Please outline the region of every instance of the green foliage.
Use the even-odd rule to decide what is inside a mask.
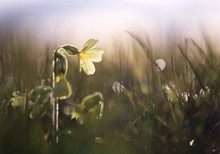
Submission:
[[[59,80],[56,81],[55,86],[55,91],[54,89],[55,97],[56,97],[60,99],[65,99],[69,98],[72,94],[72,88],[70,84],[66,79],[66,78],[62,76],[58,76],[60,77]]]
[[[32,89],[28,97],[29,108],[30,112],[30,118],[42,117],[43,116],[50,110],[51,106],[50,101],[52,93],[52,88],[49,86],[44,86],[40,85],[42,86],[38,86]]]
[[[24,94],[17,92],[13,92],[12,97],[10,101],[11,101],[11,105],[14,107],[21,107],[23,114],[25,111],[26,98],[25,94]]]
[[[12,107],[17,107],[21,109],[22,113],[28,113],[29,117],[33,119],[33,118],[40,117],[44,116],[49,110],[51,107],[50,101],[52,93],[52,88],[49,86],[41,85],[36,87],[35,87],[26,95],[25,93],[13,92],[12,97],[10,100]]]
[[[219,147],[220,127],[219,123],[220,113],[219,95],[220,89],[220,73],[219,53],[214,52],[215,48],[207,39],[203,48],[191,39],[187,39],[183,42],[174,42],[168,39],[169,47],[165,53],[166,46],[157,47],[162,50],[157,52],[145,39],[131,33],[131,39],[130,47],[127,43],[125,48],[119,45],[115,46],[114,52],[104,58],[103,65],[98,65],[96,73],[92,76],[86,76],[86,74],[78,73],[77,69],[71,69],[67,70],[68,66],[77,68],[78,63],[70,60],[68,64],[64,53],[59,53],[58,57],[56,74],[57,78],[55,96],[60,98],[64,96],[69,99],[59,100],[60,113],[59,128],[59,143],[52,143],[51,96],[51,68],[53,45],[44,48],[44,61],[37,72],[36,55],[28,55],[31,47],[31,41],[25,47],[20,41],[14,42],[9,40],[8,44],[0,42],[2,72],[0,76],[1,87],[0,98],[1,107],[0,114],[0,153],[125,153],[220,153]],[[83,51],[90,51],[96,48],[97,40],[89,40],[81,51],[71,46],[62,46],[69,55],[77,55]],[[112,86],[116,80],[123,84],[123,91],[119,93],[113,91]],[[162,58],[167,66],[162,70],[156,61]],[[103,52],[98,50],[98,62]],[[101,112],[101,105],[104,101],[105,109]],[[40,84],[43,78],[44,83]],[[102,93],[93,93],[99,91]]]
[[[101,118],[103,113],[102,114],[104,106],[103,102],[103,97],[101,93],[99,92],[95,92],[95,93],[88,95],[87,96],[83,98],[82,102],[79,104],[71,104],[64,107],[64,114],[72,116],[71,117],[71,119],[75,119],[79,121],[82,125],[83,124],[86,118],[87,115],[88,117],[88,114],[96,114],[97,119],[98,118]]]

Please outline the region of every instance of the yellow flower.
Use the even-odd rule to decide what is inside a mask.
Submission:
[[[83,70],[87,75],[91,75],[95,73],[95,67],[93,63],[94,62],[100,62],[102,59],[102,54],[105,52],[102,49],[96,48],[98,41],[99,40],[91,39],[87,41],[83,47],[82,51],[81,51],[77,54],[79,58],[79,67],[80,71]]]
[[[85,44],[83,47],[83,49],[81,51],[79,50],[75,47],[71,45],[68,45],[68,44],[61,47],[62,48],[66,51],[67,54],[71,56],[73,55],[77,55],[79,59],[79,71],[83,70],[87,75],[91,75],[95,73],[95,67],[93,63],[94,62],[100,62],[102,59],[102,54],[105,52],[102,49],[98,48],[96,48],[98,41],[98,40],[93,39],[89,39]]]

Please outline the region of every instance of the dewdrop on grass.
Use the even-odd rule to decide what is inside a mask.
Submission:
[[[194,139],[190,141],[189,144],[190,146],[194,146],[195,144],[195,140]]]
[[[195,100],[197,100],[197,96],[198,98],[197,94],[191,94],[187,92],[183,92],[182,95],[182,99],[186,102],[188,102],[190,97],[194,99]]]
[[[176,85],[171,81],[169,81],[169,82],[162,85],[162,89],[165,93],[168,100],[169,101],[175,101],[179,98],[177,98],[178,92],[176,88]]]
[[[116,81],[115,81],[112,86],[113,91],[117,93],[119,93],[123,92],[123,91],[125,88],[122,82]]]
[[[211,91],[210,90],[206,85],[205,88],[207,90],[205,90],[202,88],[199,92],[200,95],[203,96]]]
[[[162,59],[157,59],[156,62],[156,66],[157,64],[156,69],[158,71],[163,71],[165,69],[166,65],[165,61]]]
[[[183,92],[182,95],[183,100],[186,102],[188,102],[190,95],[188,92]]]

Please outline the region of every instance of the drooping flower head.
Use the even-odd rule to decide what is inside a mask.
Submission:
[[[55,49],[54,56],[54,82],[55,96],[59,98],[60,99],[65,99],[71,96],[72,92],[71,84],[67,81],[66,76],[68,68],[68,60],[66,56],[66,54],[71,56],[76,55],[78,56],[79,62],[79,71],[83,70],[87,75],[91,75],[95,73],[95,67],[93,63],[94,62],[100,62],[102,59],[102,54],[105,52],[101,49],[97,47],[98,40],[93,39],[89,39],[84,45],[82,50],[80,50],[72,45],[67,44],[60,47],[56,50]]]
[[[95,67],[93,63],[94,62],[100,62],[102,59],[102,54],[105,52],[102,49],[98,48],[97,47],[98,40],[94,39],[89,39],[84,45],[82,50],[81,51],[76,48],[76,47],[69,45],[62,46],[63,49],[65,49],[67,54],[72,55],[77,55],[79,60],[79,70],[81,73],[82,69],[87,75],[91,75],[95,73]]]

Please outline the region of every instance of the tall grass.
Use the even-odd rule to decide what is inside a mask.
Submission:
[[[1,85],[0,98],[1,105],[0,116],[0,153],[160,153],[215,153],[220,152],[219,131],[219,102],[220,80],[219,76],[220,68],[219,56],[211,42],[206,40],[204,49],[197,42],[192,39],[186,39],[181,42],[171,42],[174,40],[166,40],[171,46],[166,46],[156,47],[164,52],[156,51],[146,38],[138,35],[129,33],[130,40],[130,44],[126,46],[122,44],[115,45],[113,52],[104,57],[100,65],[96,65],[96,73],[92,76],[87,77],[84,73],[79,73],[77,67],[77,61],[70,60],[69,65],[69,70],[67,77],[73,88],[73,95],[67,100],[60,102],[60,136],[59,143],[55,144],[51,142],[51,138],[52,126],[50,114],[46,114],[35,119],[31,119],[28,115],[24,114],[17,108],[12,107],[10,100],[14,91],[19,91],[25,94],[41,83],[43,78],[47,85],[51,85],[51,64],[53,51],[58,45],[49,43],[43,45],[37,46],[33,35],[22,37],[12,32],[1,35],[0,48],[0,72]],[[80,104],[84,97],[94,92],[98,91],[102,93],[104,97],[104,104],[105,108],[103,117],[100,119],[96,119],[96,113],[85,113],[85,120],[83,124],[78,123],[76,119],[72,119],[64,114],[62,108],[69,104]],[[120,81],[125,87],[124,91],[120,93],[112,91],[112,84],[116,81]],[[156,69],[158,67],[155,61],[160,58],[164,59],[166,63],[166,67],[163,71]]]

